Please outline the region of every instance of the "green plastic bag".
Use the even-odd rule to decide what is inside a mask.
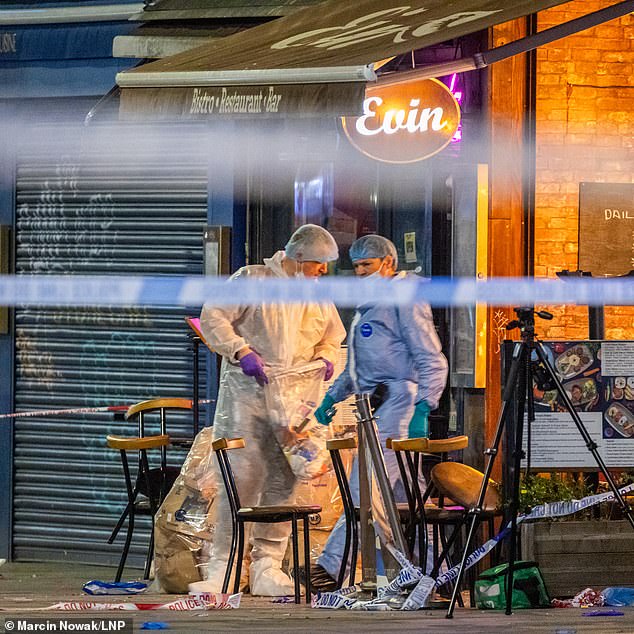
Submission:
[[[514,579],[512,597],[512,609],[550,607],[550,599],[543,578],[536,562],[530,561],[517,561],[514,565]],[[478,609],[506,609],[506,580],[508,568],[508,564],[504,563],[482,572],[475,583],[475,601]]]

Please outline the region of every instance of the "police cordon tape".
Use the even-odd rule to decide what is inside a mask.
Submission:
[[[456,565],[435,579],[425,574],[421,568],[412,564],[403,553],[399,552],[393,545],[387,544],[388,548],[401,566],[401,571],[390,583],[377,588],[377,598],[369,601],[362,600],[358,595],[359,586],[352,586],[329,592],[319,592],[312,597],[311,606],[315,608],[377,611],[406,610],[417,610],[425,607],[434,589],[458,578],[460,566]],[[580,511],[613,498],[614,494],[610,491],[576,500],[558,502],[535,506],[529,514],[518,516],[517,522],[548,517],[560,517]],[[465,561],[465,571],[479,561],[495,547],[510,531],[510,522],[503,530],[469,555]],[[634,482],[619,489],[620,493],[624,494],[634,490]],[[406,599],[403,595],[404,591],[409,593]]]
[[[114,412],[127,411],[132,404],[126,405],[117,405],[93,407],[88,407],[61,409],[39,410],[35,410],[23,412],[16,412],[4,414],[0,414],[0,419],[9,419],[33,417],[55,416],[59,415],[76,414],[96,413],[105,412]],[[198,399],[198,405],[205,405],[216,401],[215,399]]]
[[[606,279],[573,277],[564,279],[498,278],[479,280],[471,278],[425,278],[409,276],[396,282],[385,278],[361,279],[348,276],[328,276],[318,280],[293,278],[249,278],[233,280],[229,289],[226,277],[194,276],[145,277],[141,276],[0,275],[0,306],[42,306],[197,306],[208,303],[218,306],[235,305],[256,305],[264,303],[333,302],[339,306],[352,307],[370,302],[380,305],[406,305],[423,301],[435,306],[468,306],[481,303],[503,306],[539,304],[634,305],[634,277],[622,277]]]
[[[609,492],[588,496],[579,500],[563,501],[539,505],[532,508],[530,513],[516,517],[518,525],[525,521],[539,519],[559,517],[570,515],[614,498],[614,492]],[[466,559],[465,570],[469,568],[479,561],[486,555],[503,539],[510,533],[510,522],[496,535],[471,553]],[[439,587],[457,578],[460,566],[456,565],[441,575],[436,580],[436,587]],[[634,482],[619,489],[621,495],[634,491]]]

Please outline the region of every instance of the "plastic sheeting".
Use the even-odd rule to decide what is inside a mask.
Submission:
[[[326,366],[321,360],[294,367],[284,371],[269,375],[269,383],[264,388],[267,410],[276,440],[284,453],[295,476],[303,482],[322,475],[332,468],[326,445],[329,432],[328,427],[318,423],[312,416],[319,402]]]
[[[214,532],[213,503],[218,489],[212,444],[213,429],[209,427],[202,430],[196,437],[182,468],[179,476],[159,509],[155,519],[155,573],[163,591],[183,594],[188,591],[188,584],[202,579],[201,569],[207,563]]]

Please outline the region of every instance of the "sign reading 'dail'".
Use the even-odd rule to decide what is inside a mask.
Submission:
[[[362,116],[342,118],[344,130],[353,145],[363,153],[377,160],[392,163],[408,163],[423,160],[437,153],[450,143],[458,128],[460,121],[460,108],[449,89],[440,80],[426,79],[388,87],[369,87],[366,91]]]

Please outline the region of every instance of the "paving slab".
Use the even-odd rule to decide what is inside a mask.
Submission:
[[[240,608],[236,610],[178,612],[165,610],[134,613],[110,612],[61,612],[40,610],[59,602],[75,601],[165,603],[181,596],[147,592],[142,595],[90,597],[81,591],[84,582],[92,579],[111,580],[115,574],[112,568],[64,563],[6,563],[0,567],[0,626],[4,629],[6,620],[45,619],[54,623],[60,618],[79,625],[81,620],[110,621],[123,617],[132,621],[129,631],[139,632],[143,623],[162,622],[173,632],[247,632],[254,634],[261,632],[359,633],[378,632],[512,633],[535,632],[566,634],[591,632],[634,634],[634,608],[620,608],[624,616],[585,617],[587,610],[570,608],[560,609],[520,610],[509,617],[500,612],[457,607],[453,620],[446,619],[444,610],[423,610],[416,612],[363,612],[320,610],[303,605],[273,603],[270,599],[244,595]]]

